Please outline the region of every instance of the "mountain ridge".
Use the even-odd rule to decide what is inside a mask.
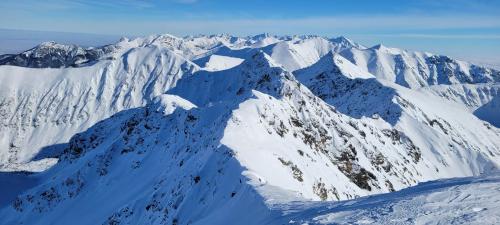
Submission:
[[[393,51],[384,47],[369,49],[338,39],[339,45],[317,36],[292,37],[281,39],[265,34],[248,40],[224,36],[179,38],[169,35],[156,35],[130,40],[123,38],[107,56],[90,65],[62,68],[29,68],[0,65],[0,119],[2,132],[1,167],[6,178],[14,179],[13,171],[42,171],[15,176],[28,183],[6,195],[9,199],[0,201],[0,214],[6,223],[73,223],[132,224],[137,223],[160,224],[196,224],[237,222],[253,224],[265,223],[284,214],[282,210],[272,211],[272,202],[281,202],[285,206],[291,202],[332,201],[347,200],[369,195],[393,192],[431,180],[484,174],[500,167],[500,130],[491,124],[476,117],[473,112],[495,100],[496,80],[487,72],[474,84],[457,78],[450,84],[446,83],[411,86],[404,75],[400,80],[374,73],[362,61],[374,56],[357,54],[361,52],[375,52],[380,68],[397,73],[397,68],[383,66],[394,62]],[[225,56],[210,58],[219,68],[206,68],[195,63],[205,56]],[[479,93],[465,100],[458,90],[463,86]],[[40,147],[58,147],[48,158],[38,151]],[[100,211],[82,217],[82,212],[91,212],[99,203]],[[226,60],[239,59],[237,63],[225,64],[216,60]]]

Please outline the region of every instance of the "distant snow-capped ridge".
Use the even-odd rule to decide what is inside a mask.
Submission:
[[[82,66],[96,61],[102,58],[106,54],[112,52],[115,46],[111,45],[95,48],[84,48],[74,45],[70,45],[58,44],[54,42],[45,42],[31,49],[16,55],[14,54],[0,56],[0,65],[10,65],[35,68],[49,68],[72,67]]]
[[[268,54],[277,62],[290,71],[304,68],[313,64],[323,56],[332,51],[340,54],[353,63],[380,78],[386,79],[404,86],[414,88],[440,84],[498,82],[500,78],[500,71],[429,53],[411,52],[395,48],[391,48],[380,44],[369,48],[363,46],[343,37],[329,39],[314,35],[278,36],[266,34],[244,37],[227,35],[202,35],[179,38],[171,35],[153,35],[130,40],[125,38],[114,44],[101,47],[87,49],[72,45],[64,45],[48,42],[20,54],[0,56],[0,65],[11,65],[38,68],[52,68],[81,66],[99,60],[107,58],[120,48],[155,46],[168,48],[188,59],[200,62],[199,66],[204,66],[212,54],[230,57],[244,58],[258,50],[262,50]]]
[[[487,173],[500,167],[500,130],[495,126],[499,84],[498,71],[427,53],[410,52],[380,45],[368,48],[343,37],[332,39],[315,36],[276,36],[264,34],[250,37],[235,37],[230,35],[194,36],[181,38],[170,35],[156,35],[132,39],[125,38],[114,44],[98,48],[82,48],[51,43],[29,50],[29,57],[11,56],[20,59],[0,66],[0,168],[6,178],[23,184],[7,190],[0,202],[0,223],[75,224],[281,224],[282,210],[273,210],[271,205],[292,206],[294,202],[345,200],[376,194],[398,191],[425,181]],[[87,51],[100,51],[97,57],[75,66],[74,57],[85,55]],[[45,171],[33,174],[11,173],[5,171]],[[320,217],[322,221],[338,221],[333,218]]]

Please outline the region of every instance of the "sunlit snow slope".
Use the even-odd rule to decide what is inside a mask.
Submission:
[[[344,38],[328,39],[315,36],[278,37],[265,34],[252,37],[236,37],[221,35],[178,38],[170,35],[157,35],[131,40],[123,39],[87,62],[44,66],[43,59],[66,59],[58,62],[72,62],[88,49],[47,44],[27,52],[29,57],[8,56],[16,60],[0,66],[0,183],[3,193],[0,200],[0,224],[207,224],[360,223],[367,222],[390,223],[411,223],[427,212],[414,211],[403,219],[404,209],[412,210],[433,202],[427,195],[434,194],[438,200],[452,198],[443,194],[448,186],[462,183],[447,180],[440,189],[428,184],[421,189],[408,189],[399,194],[387,195],[386,207],[377,206],[374,217],[362,205],[375,205],[377,200],[361,199],[358,206],[356,202],[318,203],[313,201],[347,200],[369,195],[393,192],[430,180],[485,174],[500,168],[500,130],[494,126],[499,72],[427,53],[413,53],[381,46],[367,48]],[[460,186],[467,195],[474,188],[490,190],[489,177],[469,180],[474,184]],[[475,210],[478,216],[495,209],[492,202]],[[450,215],[444,210],[431,212],[443,221]],[[487,190],[470,201],[485,201]],[[340,212],[335,208],[353,204],[351,210]],[[392,203],[395,213],[383,213]],[[482,221],[472,215],[471,221]],[[496,175],[490,179],[497,183]],[[36,171],[31,173],[11,171]]]

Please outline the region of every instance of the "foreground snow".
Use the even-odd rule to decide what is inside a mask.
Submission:
[[[331,202],[305,201],[282,189],[270,186],[262,186],[259,190],[263,197],[248,189],[240,192],[233,202],[221,205],[217,208],[205,209],[211,213],[199,217],[191,216],[190,224],[267,224],[271,225],[286,224],[308,225],[319,224],[392,224],[396,225],[413,224],[470,224],[491,225],[500,223],[500,172],[497,171],[488,175],[432,181],[424,183],[396,192],[365,197],[347,201]],[[71,213],[67,216],[56,218],[47,215],[44,220],[38,220],[36,224],[87,224],[92,220],[96,225],[101,222],[93,220],[99,213],[89,211],[87,215],[78,219]],[[1,174],[0,183],[8,179],[10,185],[27,186],[32,185],[35,179],[25,175],[14,173],[10,175]],[[103,224],[134,224],[121,221],[124,213],[126,218],[135,216],[133,211],[122,211],[116,213]],[[105,209],[110,203],[101,202],[99,209]],[[0,224],[14,224],[4,218]],[[0,206],[5,207],[6,202],[0,197]],[[179,219],[183,221],[187,221],[190,215],[184,215],[188,217]],[[146,220],[136,220],[137,223],[146,223]],[[137,214],[147,214],[148,209]],[[83,211],[80,215],[84,215]]]
[[[274,210],[282,211],[284,217],[270,223],[281,224],[287,223],[292,224],[500,224],[500,173],[496,172],[493,174],[476,177],[458,178],[428,182],[393,193],[371,196],[348,201],[315,203],[299,201],[286,204],[274,204]]]

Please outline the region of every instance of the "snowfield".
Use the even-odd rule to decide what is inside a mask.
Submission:
[[[46,43],[18,55],[0,56],[0,126],[0,208],[0,224],[425,224],[495,224],[499,222],[499,196],[500,138],[498,102],[499,71],[428,53],[409,52],[380,45],[368,48],[342,37],[331,39],[314,36],[274,36],[266,34],[250,37],[220,35],[177,38],[170,35],[155,35],[131,40],[124,38],[115,44],[93,48]]]
[[[282,205],[278,204],[272,207],[284,213],[280,222],[269,222],[279,224],[330,224],[496,224],[500,223],[499,187],[500,179],[498,172],[488,175],[477,177],[460,178],[428,182],[397,192],[361,198],[354,200],[339,202],[316,203],[304,202],[294,202]]]

